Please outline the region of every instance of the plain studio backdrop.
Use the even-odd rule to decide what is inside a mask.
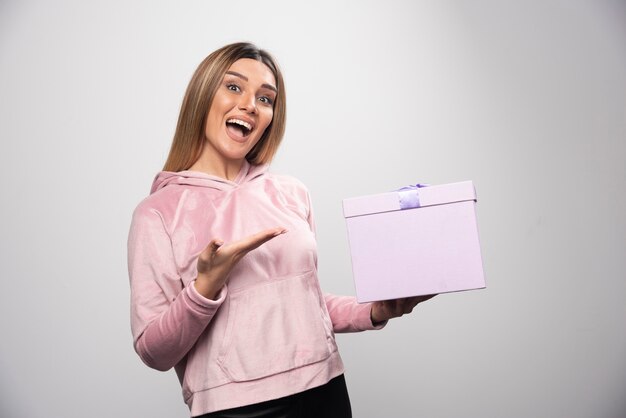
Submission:
[[[626,4],[622,1],[355,1],[317,2],[31,1],[0,1],[0,183],[2,188],[0,330],[0,416],[9,418],[78,417],[187,417],[175,373],[150,370],[133,352],[130,330],[126,243],[132,210],[145,197],[168,152],[184,90],[196,66],[211,51],[232,41],[249,40],[274,53],[286,74],[288,121],[285,139],[271,170],[300,178],[311,190],[318,228],[320,279],[325,292],[354,294],[341,198],[392,190],[414,182],[437,184],[473,179],[478,193],[478,219],[488,289],[438,296],[380,331],[338,336],[355,417],[565,417],[626,418]]]

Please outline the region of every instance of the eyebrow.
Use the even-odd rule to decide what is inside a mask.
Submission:
[[[245,76],[239,73],[232,71],[227,71],[226,74],[232,75],[240,78],[246,81],[248,81],[248,77]],[[278,92],[276,88],[270,84],[265,83],[261,85],[263,86],[262,87],[269,89],[273,91],[277,94]]]

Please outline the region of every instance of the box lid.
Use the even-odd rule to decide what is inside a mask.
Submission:
[[[472,200],[476,201],[476,195],[474,186],[472,181],[461,182],[407,189],[402,189],[397,191],[357,197],[343,199],[343,209],[345,218],[367,215],[378,213],[417,208]]]

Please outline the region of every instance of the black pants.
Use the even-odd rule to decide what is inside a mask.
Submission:
[[[299,393],[285,397],[256,404],[206,414],[196,418],[325,418],[352,418],[350,402],[344,376],[340,375],[322,386]]]

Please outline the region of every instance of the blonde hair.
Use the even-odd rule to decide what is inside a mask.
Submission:
[[[168,157],[163,168],[164,171],[179,171],[186,170],[194,164],[200,156],[205,139],[205,126],[208,112],[212,103],[215,93],[221,83],[225,73],[235,61],[244,58],[254,59],[263,63],[271,70],[274,76],[278,93],[274,102],[272,120],[257,143],[245,157],[252,164],[265,164],[270,162],[276,153],[284,134],[286,119],[286,101],[284,84],[282,74],[273,57],[267,52],[250,43],[241,42],[227,45],[213,52],[202,61],[194,73],[187,88],[181,107],[176,129]]]

